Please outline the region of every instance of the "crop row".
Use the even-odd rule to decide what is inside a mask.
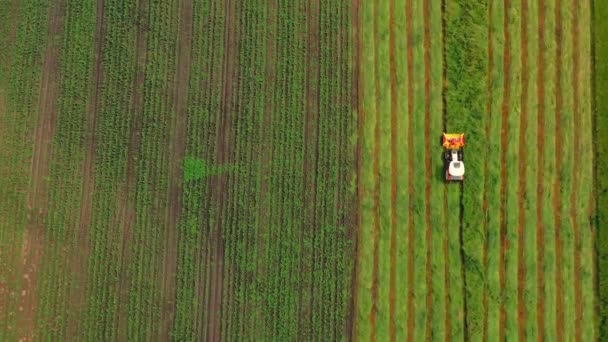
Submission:
[[[86,338],[98,340],[115,338],[117,333],[115,325],[119,298],[117,291],[119,280],[122,239],[120,219],[119,203],[124,203],[119,195],[124,188],[128,161],[129,132],[132,121],[129,114],[136,69],[136,51],[132,49],[125,49],[124,46],[135,46],[137,31],[135,18],[136,14],[136,1],[114,1],[110,0],[104,2],[103,28],[101,66],[102,73],[98,101],[95,105],[97,112],[95,132],[96,151],[95,160],[95,191],[93,195],[92,221],[89,230],[90,256],[88,262],[87,289],[87,305],[84,334]]]
[[[222,63],[224,52],[224,44],[223,40],[225,23],[224,9],[220,1],[194,2],[192,62],[188,99],[186,153],[187,158],[197,158],[204,162],[203,174],[207,173],[215,151],[216,129],[213,115],[220,110]],[[204,178],[183,181],[182,206],[179,221],[178,261],[176,314],[172,335],[177,340],[188,340],[198,336],[204,336],[201,330],[206,318],[205,311],[208,270],[207,257],[210,246],[211,233],[209,229],[212,223],[210,215],[210,191],[208,178]]]
[[[55,130],[52,143],[52,157],[50,163],[48,216],[45,221],[47,242],[45,260],[41,268],[37,314],[39,331],[42,338],[64,339],[69,325],[77,327],[78,308],[70,308],[69,293],[74,293],[82,284],[75,283],[73,262],[84,262],[80,257],[67,258],[72,253],[79,255],[82,241],[78,241],[78,219],[82,189],[81,165],[84,159],[85,147],[85,120],[89,96],[89,86],[92,74],[94,41],[95,7],[92,2],[69,1],[65,4],[66,12],[60,58],[61,77],[57,76],[60,93],[57,99],[57,114]]]
[[[19,7],[15,8],[6,2],[2,2],[2,15],[5,22],[1,25],[5,39],[3,43],[6,50],[2,52],[2,69],[0,81],[0,96],[2,104],[0,116],[3,124],[0,140],[0,158],[2,162],[0,169],[0,185],[3,189],[0,204],[0,246],[2,253],[0,264],[0,283],[4,284],[6,290],[14,294],[21,293],[21,254],[24,229],[27,221],[27,197],[32,154],[33,136],[38,115],[38,84],[40,77],[45,35],[39,32],[46,32],[48,4],[43,1],[22,1]],[[17,309],[20,296],[7,294],[2,294],[3,308],[0,318],[4,328],[0,333],[0,339],[7,340],[17,339],[17,333],[23,333],[23,329],[17,323],[20,319]]]

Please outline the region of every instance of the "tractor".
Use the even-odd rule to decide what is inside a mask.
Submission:
[[[463,149],[465,142],[464,133],[455,134],[453,133],[443,133],[442,140],[442,145],[445,149],[444,154],[444,162],[445,178],[446,182],[456,181],[461,182],[463,181],[464,177],[465,168],[463,160]]]

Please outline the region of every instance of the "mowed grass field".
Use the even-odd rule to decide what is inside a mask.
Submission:
[[[353,103],[351,4],[332,0],[225,1],[221,0],[106,0],[0,1],[0,329],[0,341],[36,340],[89,341],[135,340],[178,341],[209,340],[300,340],[345,339],[351,332],[351,292],[356,231],[355,153],[357,124]]]
[[[550,0],[462,1],[394,0],[362,2],[356,24],[358,29],[360,156],[360,241],[358,255],[356,337],[361,340],[394,341],[451,340],[510,340],[589,341],[598,339],[595,264],[596,229],[605,227],[604,221],[595,221],[594,168],[594,137],[592,33],[592,2],[584,1]],[[466,170],[465,183],[444,185],[442,151],[439,140],[442,131],[467,134],[464,156]]]
[[[602,175],[608,171],[608,67],[606,2],[569,0],[267,0],[0,0],[0,341],[108,341],[121,340],[170,341],[351,341],[483,341],[492,340],[600,341],[607,336],[608,186]],[[441,132],[466,133],[464,184],[444,184]]]

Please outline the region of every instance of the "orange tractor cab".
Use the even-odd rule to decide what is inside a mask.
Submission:
[[[445,181],[463,181],[465,169],[463,159],[463,149],[465,142],[464,133],[452,134],[454,133],[443,133],[442,144],[445,150],[444,155],[445,164],[444,162],[445,176]]]

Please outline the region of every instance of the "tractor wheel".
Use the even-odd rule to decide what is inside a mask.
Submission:
[[[450,152],[445,152],[444,155],[444,159],[447,161],[451,161],[451,156]]]
[[[458,157],[460,161],[463,161],[463,151],[461,150],[462,151],[458,151]]]

